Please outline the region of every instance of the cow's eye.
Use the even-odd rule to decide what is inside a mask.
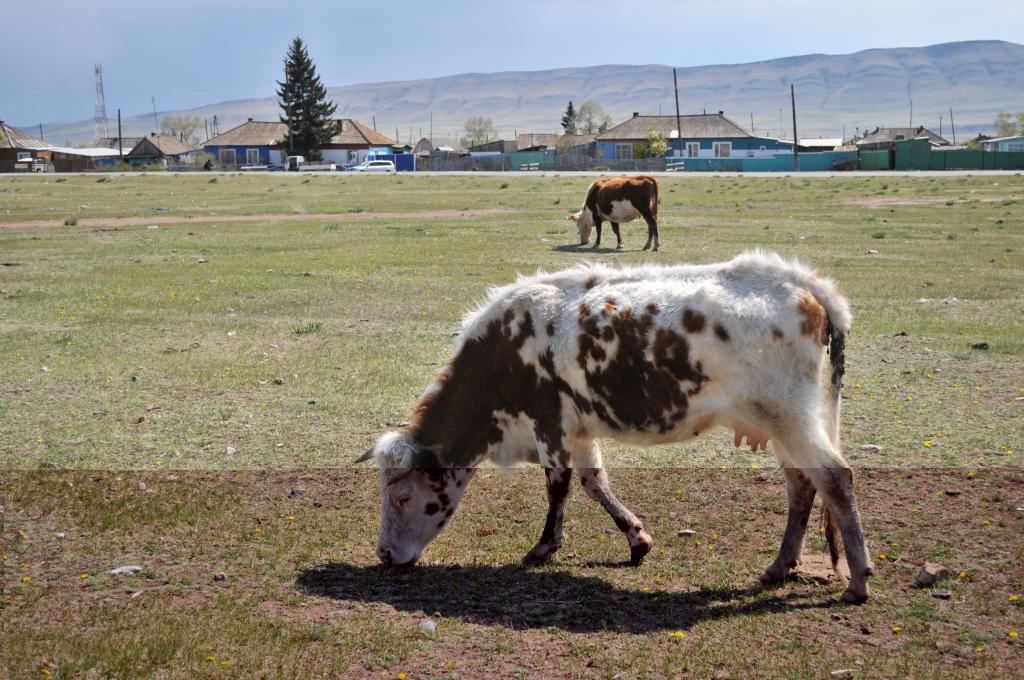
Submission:
[[[396,504],[399,508],[404,508],[411,500],[413,496],[409,493],[403,493],[398,496],[395,500]]]

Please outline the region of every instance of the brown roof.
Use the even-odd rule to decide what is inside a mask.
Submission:
[[[346,118],[336,120],[339,125],[339,131],[330,140],[329,144],[367,144],[375,146],[393,146],[396,142],[353,119]]]
[[[202,146],[277,146],[282,144],[287,134],[287,127],[285,123],[250,120],[207,141]],[[329,144],[342,145],[354,145],[391,146],[395,144],[394,140],[378,133],[355,119],[336,119],[340,129],[331,139]]]
[[[637,115],[597,136],[597,141],[634,140],[641,140],[646,137],[648,125],[652,125],[665,139],[747,138],[754,136],[719,112],[712,114],[702,114],[682,115],[678,118],[682,133],[676,136],[677,124],[676,116],[659,116]]]
[[[155,155],[152,151],[156,151],[163,156],[175,156],[186,153],[192,150],[188,145],[182,142],[177,137],[159,136],[153,133],[148,137],[142,138],[142,140],[132,148],[128,155],[134,157],[147,157]]]
[[[936,144],[945,145],[950,144],[947,140],[934,133],[923,126],[916,127],[904,127],[884,128],[880,127],[869,133],[862,139],[857,142],[857,145],[875,144],[892,142],[904,139],[926,138],[930,141]]]
[[[206,141],[202,146],[276,146],[281,144],[287,133],[287,126],[280,122],[268,122],[250,120]]]
[[[97,147],[102,148],[118,148],[119,142],[117,137],[105,137],[99,139],[96,144]],[[122,137],[120,143],[122,148],[127,149],[133,148],[144,138],[137,136],[135,137]]]
[[[17,149],[44,149],[50,147],[47,143],[9,126],[0,120],[0,148]]]

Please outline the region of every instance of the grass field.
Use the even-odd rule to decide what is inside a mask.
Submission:
[[[579,207],[589,177],[300,176],[262,175],[0,177],[0,557],[0,677],[246,677],[250,676],[497,677],[808,677],[851,668],[852,677],[996,677],[1019,671],[1024,655],[1011,631],[1024,632],[1024,435],[1024,177],[776,178],[681,176],[661,180],[661,253],[640,253],[646,231],[635,223],[623,226],[626,251],[578,249],[566,213]],[[494,284],[587,259],[614,262],[713,262],[754,246],[803,258],[837,280],[854,305],[843,416],[844,451],[856,467],[867,536],[876,564],[873,599],[861,609],[837,604],[838,585],[801,580],[764,591],[755,578],[773,557],[784,523],[785,487],[770,455],[735,451],[725,431],[691,444],[645,449],[608,443],[605,447],[613,488],[648,523],[656,548],[638,570],[621,566],[628,548],[604,513],[581,494],[570,503],[564,550],[545,568],[518,567],[543,523],[543,481],[539,471],[487,472],[473,486],[452,525],[426,552],[423,566],[405,574],[382,571],[375,564],[377,486],[374,471],[347,466],[384,428],[407,418],[416,397],[448,356],[458,319]],[[926,558],[950,566],[949,600],[911,586],[915,570]],[[138,576],[114,577],[106,572],[126,563],[145,567]],[[427,616],[438,624],[432,635],[416,627]],[[675,536],[680,527],[698,530],[692,540]]]

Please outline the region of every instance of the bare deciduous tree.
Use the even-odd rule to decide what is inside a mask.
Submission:
[[[467,147],[483,143],[495,136],[492,119],[483,117],[470,117],[465,122],[464,127],[466,135],[461,141],[463,145]]]
[[[200,141],[198,132],[204,123],[198,116],[190,115],[175,116],[167,113],[162,119],[161,124],[161,134],[181,139],[186,143],[194,145]]]

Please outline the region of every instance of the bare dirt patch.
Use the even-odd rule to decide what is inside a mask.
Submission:
[[[893,207],[915,207],[941,205],[950,202],[964,202],[958,197],[952,196],[911,198],[887,196],[872,196],[868,197],[853,197],[841,199],[837,202],[842,205],[849,205],[877,209]],[[997,203],[1009,200],[1022,200],[1023,196],[1001,196],[997,197],[972,198],[968,200],[986,203]]]
[[[238,215],[216,215],[150,216],[83,218],[77,221],[77,226],[90,227],[122,227],[188,223],[282,222],[305,221],[333,221],[344,222],[407,219],[437,219],[465,217],[477,217],[522,212],[521,210],[498,208],[483,209],[373,212],[346,213],[305,213]],[[50,228],[64,226],[63,220],[30,220],[15,222],[0,222],[0,228]]]

